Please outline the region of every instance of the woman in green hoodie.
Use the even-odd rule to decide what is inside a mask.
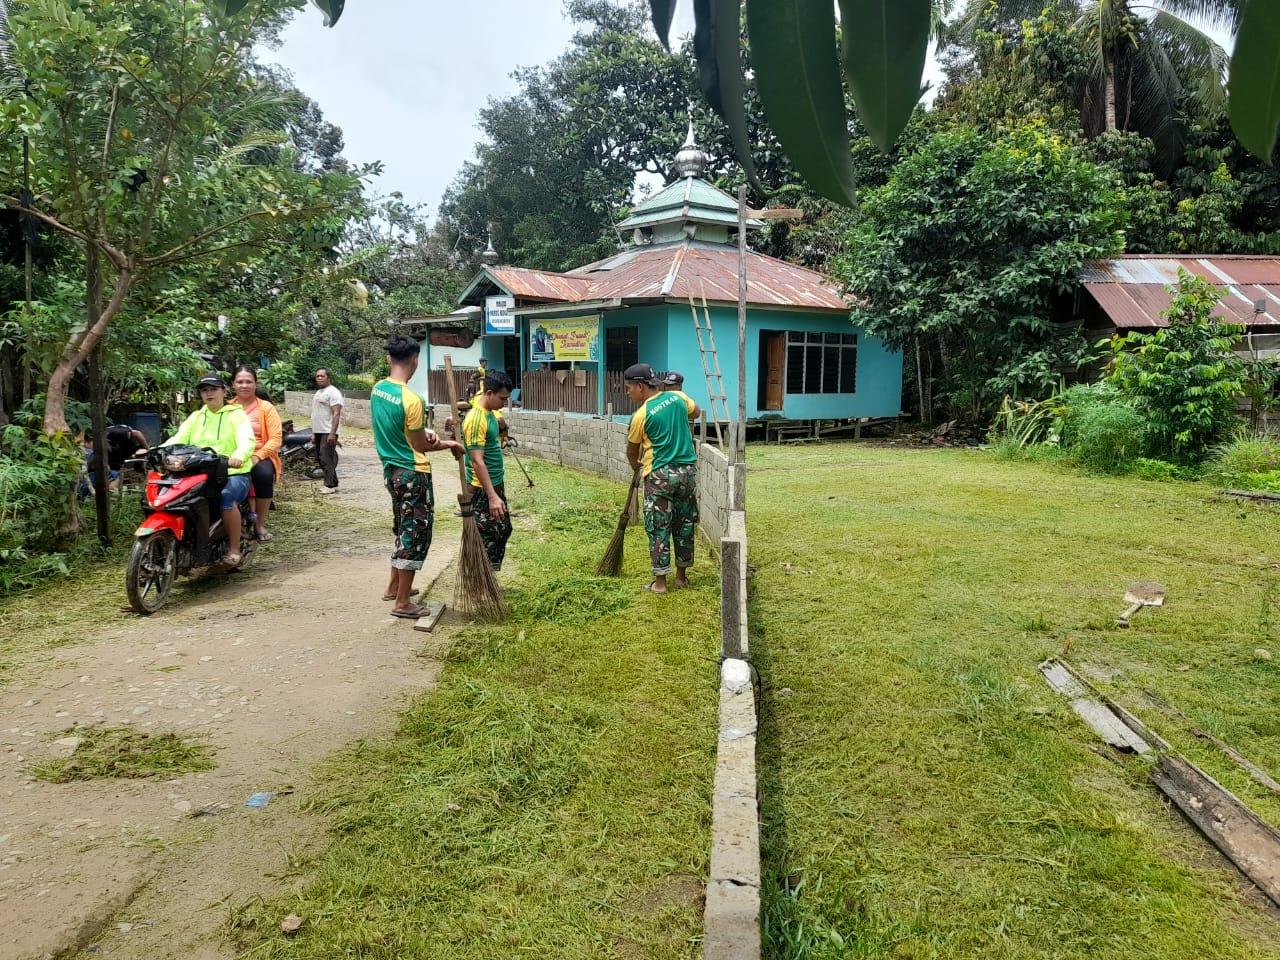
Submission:
[[[223,560],[224,565],[234,567],[240,564],[241,517],[238,505],[248,497],[250,483],[251,456],[256,442],[250,422],[240,405],[226,405],[226,384],[219,375],[209,374],[202,378],[197,385],[203,406],[183,421],[176,434],[164,444],[186,444],[211,449],[228,459],[228,478],[221,492],[221,513],[228,540],[228,551]]]

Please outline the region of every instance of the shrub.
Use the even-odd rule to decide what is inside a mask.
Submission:
[[[1231,487],[1260,490],[1271,490],[1275,488],[1276,477],[1280,475],[1280,439],[1263,435],[1251,435],[1242,433],[1215,449],[1207,475],[1216,482]]]
[[[1221,295],[1206,281],[1180,270],[1178,287],[1170,289],[1174,299],[1164,315],[1170,325],[1148,334],[1134,333],[1111,338],[1112,370],[1107,381],[1121,390],[1129,401],[1145,415],[1150,452],[1179,463],[1196,463],[1237,422],[1236,405],[1247,378],[1243,362],[1232,352],[1235,342],[1243,335],[1244,327],[1212,316]]]
[[[33,434],[17,425],[11,425],[0,431],[0,597],[28,586],[44,575],[66,572],[66,561],[61,540],[73,518],[74,504],[72,494],[81,461],[78,449],[63,438],[47,438],[41,433]]]
[[[1124,473],[1131,463],[1142,452],[1145,421],[1139,413],[1124,403],[1114,402],[1085,407],[1074,418],[1074,439],[1070,447],[1071,454],[1082,464],[1093,469],[1111,473]]]
[[[1195,471],[1188,472],[1188,468],[1162,460],[1143,457],[1137,457],[1131,463],[1129,469],[1130,475],[1138,479],[1153,481],[1166,481],[1195,479]]]
[[[1080,417],[1086,411],[1095,407],[1125,403],[1124,395],[1117,388],[1105,382],[1098,382],[1090,384],[1078,384],[1064,390],[1060,395],[1062,410],[1059,430],[1061,443],[1068,448],[1075,444],[1078,435]]]

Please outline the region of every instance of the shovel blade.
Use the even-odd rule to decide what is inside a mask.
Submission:
[[[1150,581],[1138,581],[1130,584],[1123,598],[1123,602],[1127,604],[1138,604],[1142,606],[1158,606],[1163,605],[1166,591],[1164,585],[1158,582]]]

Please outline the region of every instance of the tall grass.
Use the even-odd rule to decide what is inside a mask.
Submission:
[[[747,521],[757,581],[751,610],[754,653],[765,680],[760,761],[764,820],[766,956],[775,960],[860,957],[995,960],[1276,957],[1280,932],[1240,879],[1158,795],[1141,760],[1109,753],[1038,675],[1037,662],[1064,649],[1105,688],[1273,822],[1280,823],[1280,803],[1143,698],[1151,690],[1273,772],[1280,770],[1280,618],[1274,512],[1220,501],[1202,485],[1170,485],[1154,500],[1148,484],[957,451],[904,452],[843,444],[812,451],[751,451]],[[1121,632],[1112,627],[1125,586],[1134,579],[1161,579],[1168,588],[1168,604]],[[786,576],[785,562],[816,570],[812,577]]]

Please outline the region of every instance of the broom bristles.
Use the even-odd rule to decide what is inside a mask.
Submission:
[[[632,518],[635,511],[637,500],[637,493],[636,477],[633,481],[628,493],[628,497],[618,521],[616,529],[595,572],[597,576],[616,576],[620,571],[622,561],[626,530],[629,523],[634,522]]]
[[[619,523],[595,572],[597,576],[615,576],[620,572],[627,525],[627,517],[624,513],[623,519]]]
[[[463,613],[471,614],[482,620],[498,621],[505,618],[508,612],[502,590],[491,564],[473,513],[468,505],[463,506],[463,527],[459,553],[454,596],[455,607]]]

